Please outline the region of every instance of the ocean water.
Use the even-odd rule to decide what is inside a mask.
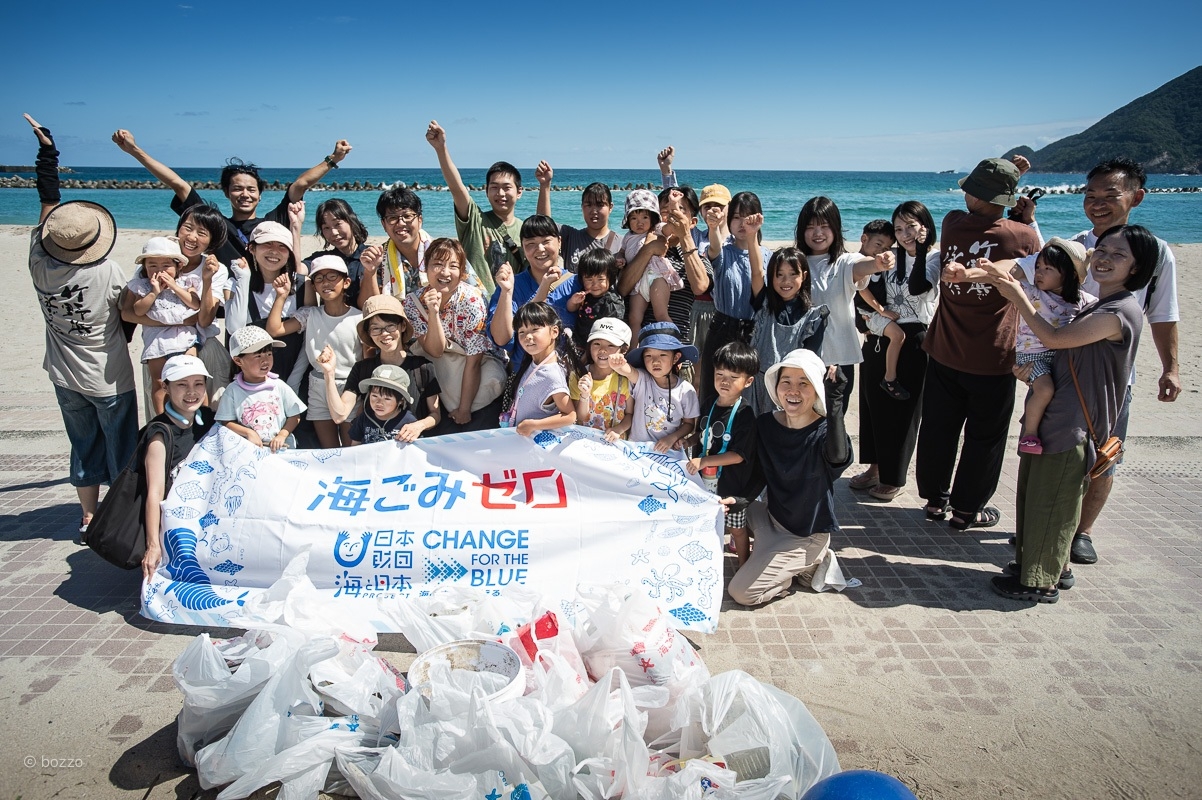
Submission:
[[[957,181],[963,174],[861,172],[696,170],[678,172],[679,179],[699,191],[704,184],[723,183],[733,192],[752,191],[760,198],[765,214],[764,239],[792,240],[798,212],[806,199],[821,194],[832,198],[840,208],[847,238],[857,238],[864,224],[875,218],[888,218],[899,203],[913,199],[925,203],[937,222],[950,210],[964,208]],[[120,228],[172,229],[177,219],[169,207],[171,192],[164,190],[63,190],[63,199],[86,199],[103,204],[111,210]],[[1131,218],[1170,242],[1202,242],[1202,193],[1185,194],[1149,194]],[[1087,227],[1080,194],[1048,195],[1039,201],[1037,217],[1045,236],[1073,234]],[[374,185],[397,183],[444,186],[438,169],[343,169],[335,170],[326,180]],[[374,209],[378,191],[331,191],[328,185],[320,184],[308,193],[306,234],[315,232],[314,213],[320,201],[337,195],[347,200],[360,216],[374,238],[384,236]],[[583,186],[596,180],[617,187],[659,181],[658,170],[598,170],[564,169],[555,172],[555,186]],[[34,189],[0,189],[0,224],[36,224],[39,203]],[[421,191],[425,229],[433,236],[454,236],[453,208],[450,193],[443,191]],[[557,221],[582,228],[579,191],[557,191],[552,194],[552,211]],[[141,167],[104,168],[86,167],[64,177],[85,180],[151,180]],[[1033,174],[1026,175],[1021,186],[1064,187],[1084,184],[1084,174]],[[532,168],[522,170],[527,187],[516,208],[519,218],[535,213],[537,190]],[[1198,176],[1150,175],[1149,187],[1194,187],[1202,183]],[[217,181],[219,170],[215,168],[178,168],[179,175],[190,181]],[[262,169],[264,180],[285,183],[295,178],[303,169]],[[626,190],[616,190],[610,228],[618,229]],[[462,169],[464,180],[470,185],[483,185],[485,169]],[[202,191],[201,196],[228,212],[228,205],[220,191]],[[260,208],[265,211],[277,205],[283,192],[265,192]],[[483,191],[472,193],[480,205],[488,208]]]

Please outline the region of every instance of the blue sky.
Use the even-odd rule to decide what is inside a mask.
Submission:
[[[31,164],[34,142],[20,114],[27,111],[54,130],[66,165],[134,165],[108,138],[115,128],[130,128],[146,151],[174,166],[206,166],[235,154],[264,166],[310,166],[344,136],[355,147],[346,167],[436,167],[423,133],[431,117],[446,126],[452,155],[461,167],[480,167],[502,158],[523,165],[545,158],[559,168],[647,167],[660,147],[674,144],[679,168],[926,170],[963,168],[1018,144],[1038,146],[1084,129],[1111,111],[1200,64],[1202,11],[1196,2],[990,4],[939,2],[925,5],[869,2],[814,4],[692,3],[645,4],[584,2],[487,5],[470,2],[269,3],[195,0],[112,4],[63,0],[48,20],[45,5],[28,3],[5,8],[6,41],[0,61],[7,83],[0,127],[0,163]],[[32,33],[53,30],[52,46]]]

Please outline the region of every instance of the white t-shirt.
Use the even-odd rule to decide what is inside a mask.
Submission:
[[[630,441],[645,442],[655,442],[670,436],[679,429],[684,419],[699,417],[699,398],[692,385],[676,376],[672,376],[673,385],[670,390],[658,386],[652,376],[644,370],[638,369],[638,381],[632,385],[633,409],[633,418],[629,437]]]
[[[906,279],[899,283],[894,279],[895,269],[874,275],[868,279],[869,285],[874,281],[883,281],[886,289],[886,309],[899,314],[898,324],[920,322],[928,326],[933,318],[938,299],[938,290],[942,266],[940,252],[937,248],[928,253],[925,268],[925,275],[933,287],[920,295],[910,295],[908,281],[909,271]],[[916,266],[907,255],[907,271],[913,270]]]
[[[826,305],[830,311],[823,340],[821,356],[826,365],[852,365],[862,362],[859,333],[855,326],[855,315],[853,299],[858,290],[867,286],[867,278],[858,284],[854,283],[853,268],[863,257],[856,253],[847,253],[837,259],[832,266],[827,255],[807,256],[810,271],[812,305]]]
[[[304,334],[304,350],[309,362],[315,369],[319,369],[317,359],[323,348],[329,344],[337,358],[336,380],[345,381],[353,365],[362,358],[361,342],[357,332],[357,326],[362,316],[359,309],[351,307],[343,315],[336,317],[327,314],[322,307],[315,306],[304,306],[295,310],[292,318],[298,321]]]
[[[219,264],[218,269],[211,281],[210,289],[213,297],[219,307],[225,305],[225,292],[229,286],[231,279],[228,267]],[[220,328],[215,319],[212,324],[205,328],[199,329],[204,341],[216,337],[220,334]],[[203,258],[199,265],[192,272],[182,273],[181,277],[195,276],[198,282],[203,284]]]

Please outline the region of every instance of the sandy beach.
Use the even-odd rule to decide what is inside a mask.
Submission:
[[[1202,430],[1202,339],[1189,321],[1180,328],[1179,359],[1184,391],[1176,404],[1156,402],[1160,364],[1148,328],[1141,343],[1127,460],[1101,524],[1099,565],[1078,569],[1078,586],[1056,605],[1031,608],[993,597],[986,583],[1014,553],[1005,541],[1012,531],[1017,463],[1012,442],[994,503],[1003,511],[1000,527],[961,535],[924,520],[911,484],[892,504],[873,503],[838,482],[836,503],[842,530],[835,545],[845,570],[864,585],[839,595],[801,591],[755,610],[725,602],[718,633],[692,638],[713,673],[740,668],[803,699],[831,738],[844,769],[875,768],[899,777],[922,798],[1033,797],[1109,798],[1198,797],[1202,771],[1192,731],[1202,730],[1202,550],[1197,541]],[[0,694],[10,702],[5,760],[0,761],[0,795],[30,798],[212,797],[175,758],[175,718],[181,702],[169,665],[199,630],[149,623],[137,615],[137,574],[120,572],[69,541],[79,509],[65,480],[68,445],[43,363],[43,320],[26,270],[29,226],[0,226],[0,263],[10,294],[0,310],[0,555]],[[1182,316],[1188,321],[1202,308],[1202,244],[1175,245]],[[146,237],[166,231],[122,230],[112,256],[128,273]],[[20,759],[43,755],[81,758],[80,770],[22,768]],[[407,644],[382,636],[380,649],[404,669],[413,655]],[[854,399],[847,426],[857,432]]]

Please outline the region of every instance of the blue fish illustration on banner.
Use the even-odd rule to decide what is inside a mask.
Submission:
[[[722,590],[722,506],[678,461],[636,443],[606,443],[598,431],[573,426],[533,440],[508,429],[439,437],[406,445],[390,442],[333,450],[291,450],[273,455],[218,426],[185,460],[164,505],[164,563],[143,589],[142,613],[151,619],[179,624],[222,626],[277,580],[293,557],[308,549],[307,577],[329,602],[388,632],[381,604],[400,603],[441,586],[474,587],[499,596],[512,589],[540,592],[549,603],[573,600],[578,582],[622,583],[646,593],[665,607],[679,627],[710,633],[716,629]]]

